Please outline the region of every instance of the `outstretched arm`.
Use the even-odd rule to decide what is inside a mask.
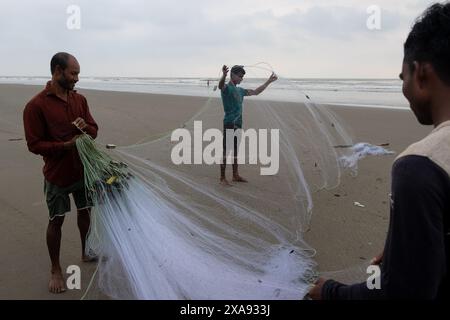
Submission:
[[[222,68],[223,75],[222,76],[219,82],[218,86],[220,90],[223,90],[225,86],[225,80],[229,69],[228,68],[225,64]]]
[[[254,95],[258,95],[265,90],[268,86],[270,84],[278,79],[278,77],[274,74],[276,73],[272,73],[268,80],[262,85],[257,88],[253,90],[251,89],[247,89],[247,95],[251,96]]]

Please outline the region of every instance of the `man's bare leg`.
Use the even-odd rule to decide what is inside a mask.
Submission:
[[[49,291],[53,293],[61,293],[66,291],[64,277],[63,277],[59,259],[60,257],[61,231],[62,225],[64,221],[64,216],[59,216],[61,217],[56,217],[52,220],[50,220],[48,225],[46,237],[48,249],[52,265],[51,270],[51,275],[49,283]]]
[[[233,165],[233,176],[232,181],[235,182],[248,182],[248,181],[239,175],[238,170],[238,165],[239,164],[235,163]]]
[[[87,255],[85,251],[86,245],[87,233],[88,235],[90,224],[90,209],[83,209],[77,211],[77,224],[79,229],[80,235],[81,240],[82,250],[81,260],[84,262],[92,262],[98,260],[96,259],[98,258]]]
[[[225,176],[226,163],[225,162],[226,160],[224,159],[224,164],[219,165],[221,166],[221,171],[220,184],[224,186],[231,186],[231,185],[227,180]]]

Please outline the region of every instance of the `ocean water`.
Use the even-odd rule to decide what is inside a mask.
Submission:
[[[365,107],[394,108],[408,109],[408,103],[401,93],[402,82],[398,79],[308,79],[283,78],[272,84],[260,97],[265,99],[297,102],[302,100],[306,93],[315,103]],[[199,96],[221,96],[216,87],[219,79],[203,78],[144,78],[122,77],[82,77],[75,87],[83,89],[164,94]],[[48,81],[49,77],[0,76],[0,83],[24,84],[33,85],[43,85]],[[265,79],[247,78],[240,85],[245,88],[253,89],[264,83]]]

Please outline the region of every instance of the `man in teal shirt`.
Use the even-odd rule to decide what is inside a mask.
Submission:
[[[224,118],[224,130],[223,143],[224,155],[223,162],[221,165],[221,172],[220,183],[227,186],[231,186],[227,180],[225,175],[226,161],[225,152],[226,154],[226,130],[231,129],[235,130],[242,129],[242,107],[244,96],[258,95],[267,88],[268,85],[278,79],[276,75],[272,73],[268,80],[264,84],[253,90],[249,89],[244,89],[238,86],[242,81],[245,74],[244,66],[236,65],[231,68],[230,79],[229,83],[225,85],[225,80],[229,70],[225,64],[222,69],[223,74],[219,82],[218,86],[221,91],[221,96],[224,108],[225,115]],[[234,141],[234,152],[233,173],[232,181],[237,182],[247,182],[247,180],[240,176],[238,172],[237,155],[237,139],[235,136]]]

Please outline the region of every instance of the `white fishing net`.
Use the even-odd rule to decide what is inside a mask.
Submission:
[[[322,189],[331,189],[339,184],[341,175],[341,158],[351,156],[352,149],[336,147],[354,144],[342,122],[329,109],[315,103],[301,91],[289,102],[270,100],[270,91],[281,87],[294,86],[288,79],[281,78],[257,97],[244,97],[243,128],[250,135],[240,143],[247,143],[245,155],[248,163],[239,165],[239,172],[249,183],[232,183],[231,188],[219,184],[220,164],[205,164],[204,154],[214,155],[217,160],[222,158],[221,151],[212,152],[213,143],[222,146],[222,140],[216,141],[213,133],[222,132],[224,111],[219,90],[211,87],[211,96],[196,115],[179,126],[181,134],[173,137],[171,132],[136,145],[120,146],[112,150],[105,149],[99,144],[92,150],[91,140],[85,137],[76,141],[85,167],[88,190],[95,202],[87,250],[99,256],[98,268],[85,297],[97,298],[99,292],[113,298],[128,299],[302,299],[316,275],[313,250],[303,239],[303,233],[307,230],[313,208],[312,193]],[[272,69],[266,63],[245,67],[247,73],[240,87],[253,90],[270,76]],[[173,164],[173,150],[179,150],[175,154],[191,159],[193,164]],[[261,169],[279,168],[275,175],[261,175]],[[232,166],[229,161],[226,170],[227,178],[231,177]],[[255,164],[248,164],[249,158],[257,160]],[[147,122],[158,121],[158,114]],[[269,151],[264,152],[264,141]],[[278,139],[274,130],[279,130]]]

